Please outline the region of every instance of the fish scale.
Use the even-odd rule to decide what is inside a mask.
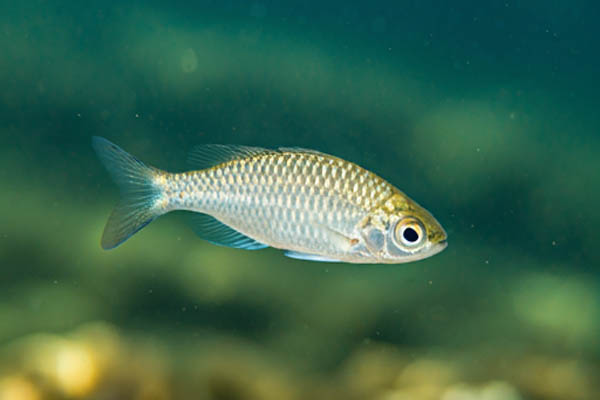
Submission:
[[[165,195],[168,199],[164,212],[175,210],[185,210],[206,213],[235,228],[244,234],[270,246],[298,250],[312,250],[339,253],[338,244],[327,236],[327,230],[333,230],[348,236],[353,235],[357,222],[366,216],[369,211],[391,195],[393,188],[380,178],[355,164],[333,157],[299,154],[284,152],[227,162],[209,169],[168,175],[162,182]],[[343,185],[335,184],[337,178],[345,179]],[[367,196],[366,187],[372,188],[371,195]]]
[[[287,250],[286,255],[296,258],[321,261],[343,261],[357,263],[399,263],[421,259],[437,253],[446,247],[446,233],[434,217],[403,193],[375,174],[351,162],[311,150],[292,148],[273,150],[238,145],[205,145],[193,151],[189,159],[200,166],[197,170],[179,173],[170,173],[146,165],[106,139],[94,137],[93,145],[100,158],[121,189],[122,196],[106,224],[101,243],[103,248],[110,249],[118,246],[157,217],[174,210],[193,211],[194,227],[199,236],[215,244],[254,250],[270,246]]]

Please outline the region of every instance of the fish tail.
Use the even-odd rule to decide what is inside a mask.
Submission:
[[[121,199],[112,212],[106,224],[101,241],[102,248],[107,249],[115,248],[165,212],[161,200],[163,191],[156,178],[165,173],[155,168],[148,166],[116,145],[103,138],[95,136],[91,139],[93,147],[101,161],[121,190]]]

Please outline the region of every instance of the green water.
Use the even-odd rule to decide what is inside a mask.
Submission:
[[[170,399],[174,398],[229,399],[595,399],[600,397],[600,256],[597,250],[600,190],[598,71],[600,67],[597,11],[591,2],[438,2],[396,2],[212,2],[0,2],[0,263],[0,399]],[[432,258],[410,264],[375,266],[317,263],[288,259],[278,250],[245,251],[214,246],[195,237],[181,212],[162,217],[116,250],[105,252],[98,245],[104,224],[119,194],[89,145],[93,134],[106,137],[152,165],[169,170],[185,170],[188,150],[201,143],[308,147],[351,160],[383,176],[433,213],[449,233],[449,248]]]

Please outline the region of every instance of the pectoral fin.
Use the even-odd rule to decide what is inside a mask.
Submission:
[[[314,224],[319,228],[327,232],[330,240],[335,243],[336,247],[344,251],[345,252],[349,252],[355,246],[359,243],[358,239],[350,237],[343,233],[339,231],[325,225],[321,224]]]
[[[335,246],[343,252],[348,252],[359,242],[358,239],[354,239],[347,236],[343,233],[322,224],[314,223],[314,226],[319,229],[327,232],[328,238]],[[335,257],[329,257],[321,255],[301,252],[293,251],[286,251],[285,255],[290,258],[313,261],[328,262],[343,262]]]

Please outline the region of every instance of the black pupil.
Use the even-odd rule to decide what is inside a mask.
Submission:
[[[418,234],[413,228],[409,227],[407,227],[403,232],[403,236],[405,240],[412,243],[417,241],[419,239],[419,235]]]

